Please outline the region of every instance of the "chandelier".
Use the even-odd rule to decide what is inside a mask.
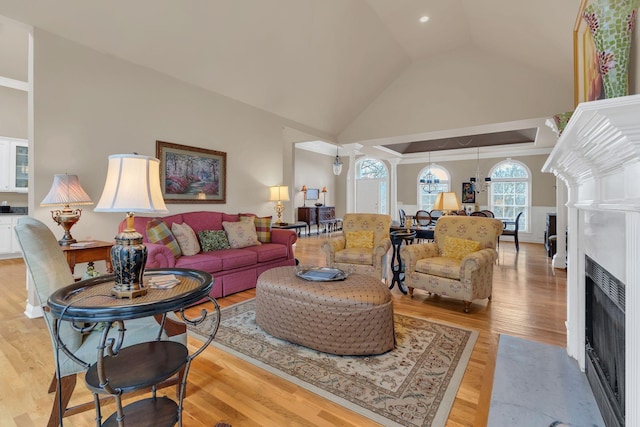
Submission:
[[[431,162],[431,154],[429,151],[429,168],[427,173],[424,177],[420,179],[420,184],[424,192],[429,193],[438,191],[438,185],[440,181],[432,172],[433,165]]]
[[[479,161],[479,145],[478,143],[477,152],[477,167],[476,171],[475,176],[470,178],[470,181],[472,185],[473,189],[476,193],[479,193],[487,191],[490,185],[491,181],[491,177],[486,177],[482,178],[482,175],[480,170]]]

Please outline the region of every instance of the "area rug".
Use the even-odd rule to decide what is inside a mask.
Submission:
[[[212,344],[221,349],[386,426],[444,426],[477,338],[477,332],[409,316],[395,314],[395,330],[397,345],[395,349],[382,355],[370,356],[336,356],[316,351],[269,336],[255,322],[255,299],[222,309],[221,325]],[[206,331],[207,325],[203,324],[196,327],[190,327],[190,332],[199,335],[198,328]]]
[[[488,423],[488,427],[519,426],[526,427],[567,426],[605,427],[585,374],[580,371],[576,361],[568,356],[565,348],[531,341],[503,334],[500,336]]]

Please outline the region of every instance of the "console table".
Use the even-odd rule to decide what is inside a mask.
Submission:
[[[309,226],[309,231],[312,225],[316,225],[318,234],[320,232],[320,226],[321,224],[326,232],[328,226],[336,223],[335,211],[335,207],[323,206],[317,206],[313,207],[298,207],[298,221],[305,221]]]
[[[146,295],[131,299],[120,299],[109,295],[114,283],[114,275],[106,275],[74,283],[58,290],[49,297],[48,306],[53,316],[57,319],[53,326],[56,339],[56,351],[62,351],[70,357],[79,360],[69,351],[61,340],[58,332],[63,321],[73,323],[74,327],[81,327],[102,334],[97,350],[97,362],[89,366],[85,379],[87,386],[96,397],[96,425],[101,426],[129,426],[170,427],[177,423],[182,427],[182,408],[187,378],[191,361],[211,343],[218,329],[220,317],[220,309],[216,301],[209,294],[214,281],[210,274],[195,270],[175,269],[148,269],[144,276],[147,280],[154,275],[174,274],[181,282],[171,289],[150,289]],[[168,312],[175,312],[186,324],[197,325],[209,318],[213,319],[208,339],[198,350],[191,354],[182,343],[160,339],[160,329],[157,340],[120,348],[126,331],[125,321],[149,316],[162,315],[161,327]],[[180,386],[178,403],[167,397],[156,397],[154,386],[178,373],[184,368],[184,379]],[[212,312],[203,311],[197,319],[188,319],[183,311],[186,307],[207,299],[215,304]],[[116,411],[103,424],[98,394],[109,394],[115,397]],[[144,389],[153,387],[151,397],[122,406],[123,393]],[[109,330],[117,330],[116,339],[109,337]],[[100,332],[94,330],[99,325],[104,329]]]

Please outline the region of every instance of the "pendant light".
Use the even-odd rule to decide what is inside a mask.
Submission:
[[[336,156],[332,166],[333,166],[333,174],[337,176],[341,174],[343,164],[338,154],[339,154],[339,148],[340,147],[336,146]]]

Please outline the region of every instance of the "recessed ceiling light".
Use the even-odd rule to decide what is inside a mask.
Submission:
[[[418,20],[422,23],[426,23],[430,19],[427,15],[423,16]]]

